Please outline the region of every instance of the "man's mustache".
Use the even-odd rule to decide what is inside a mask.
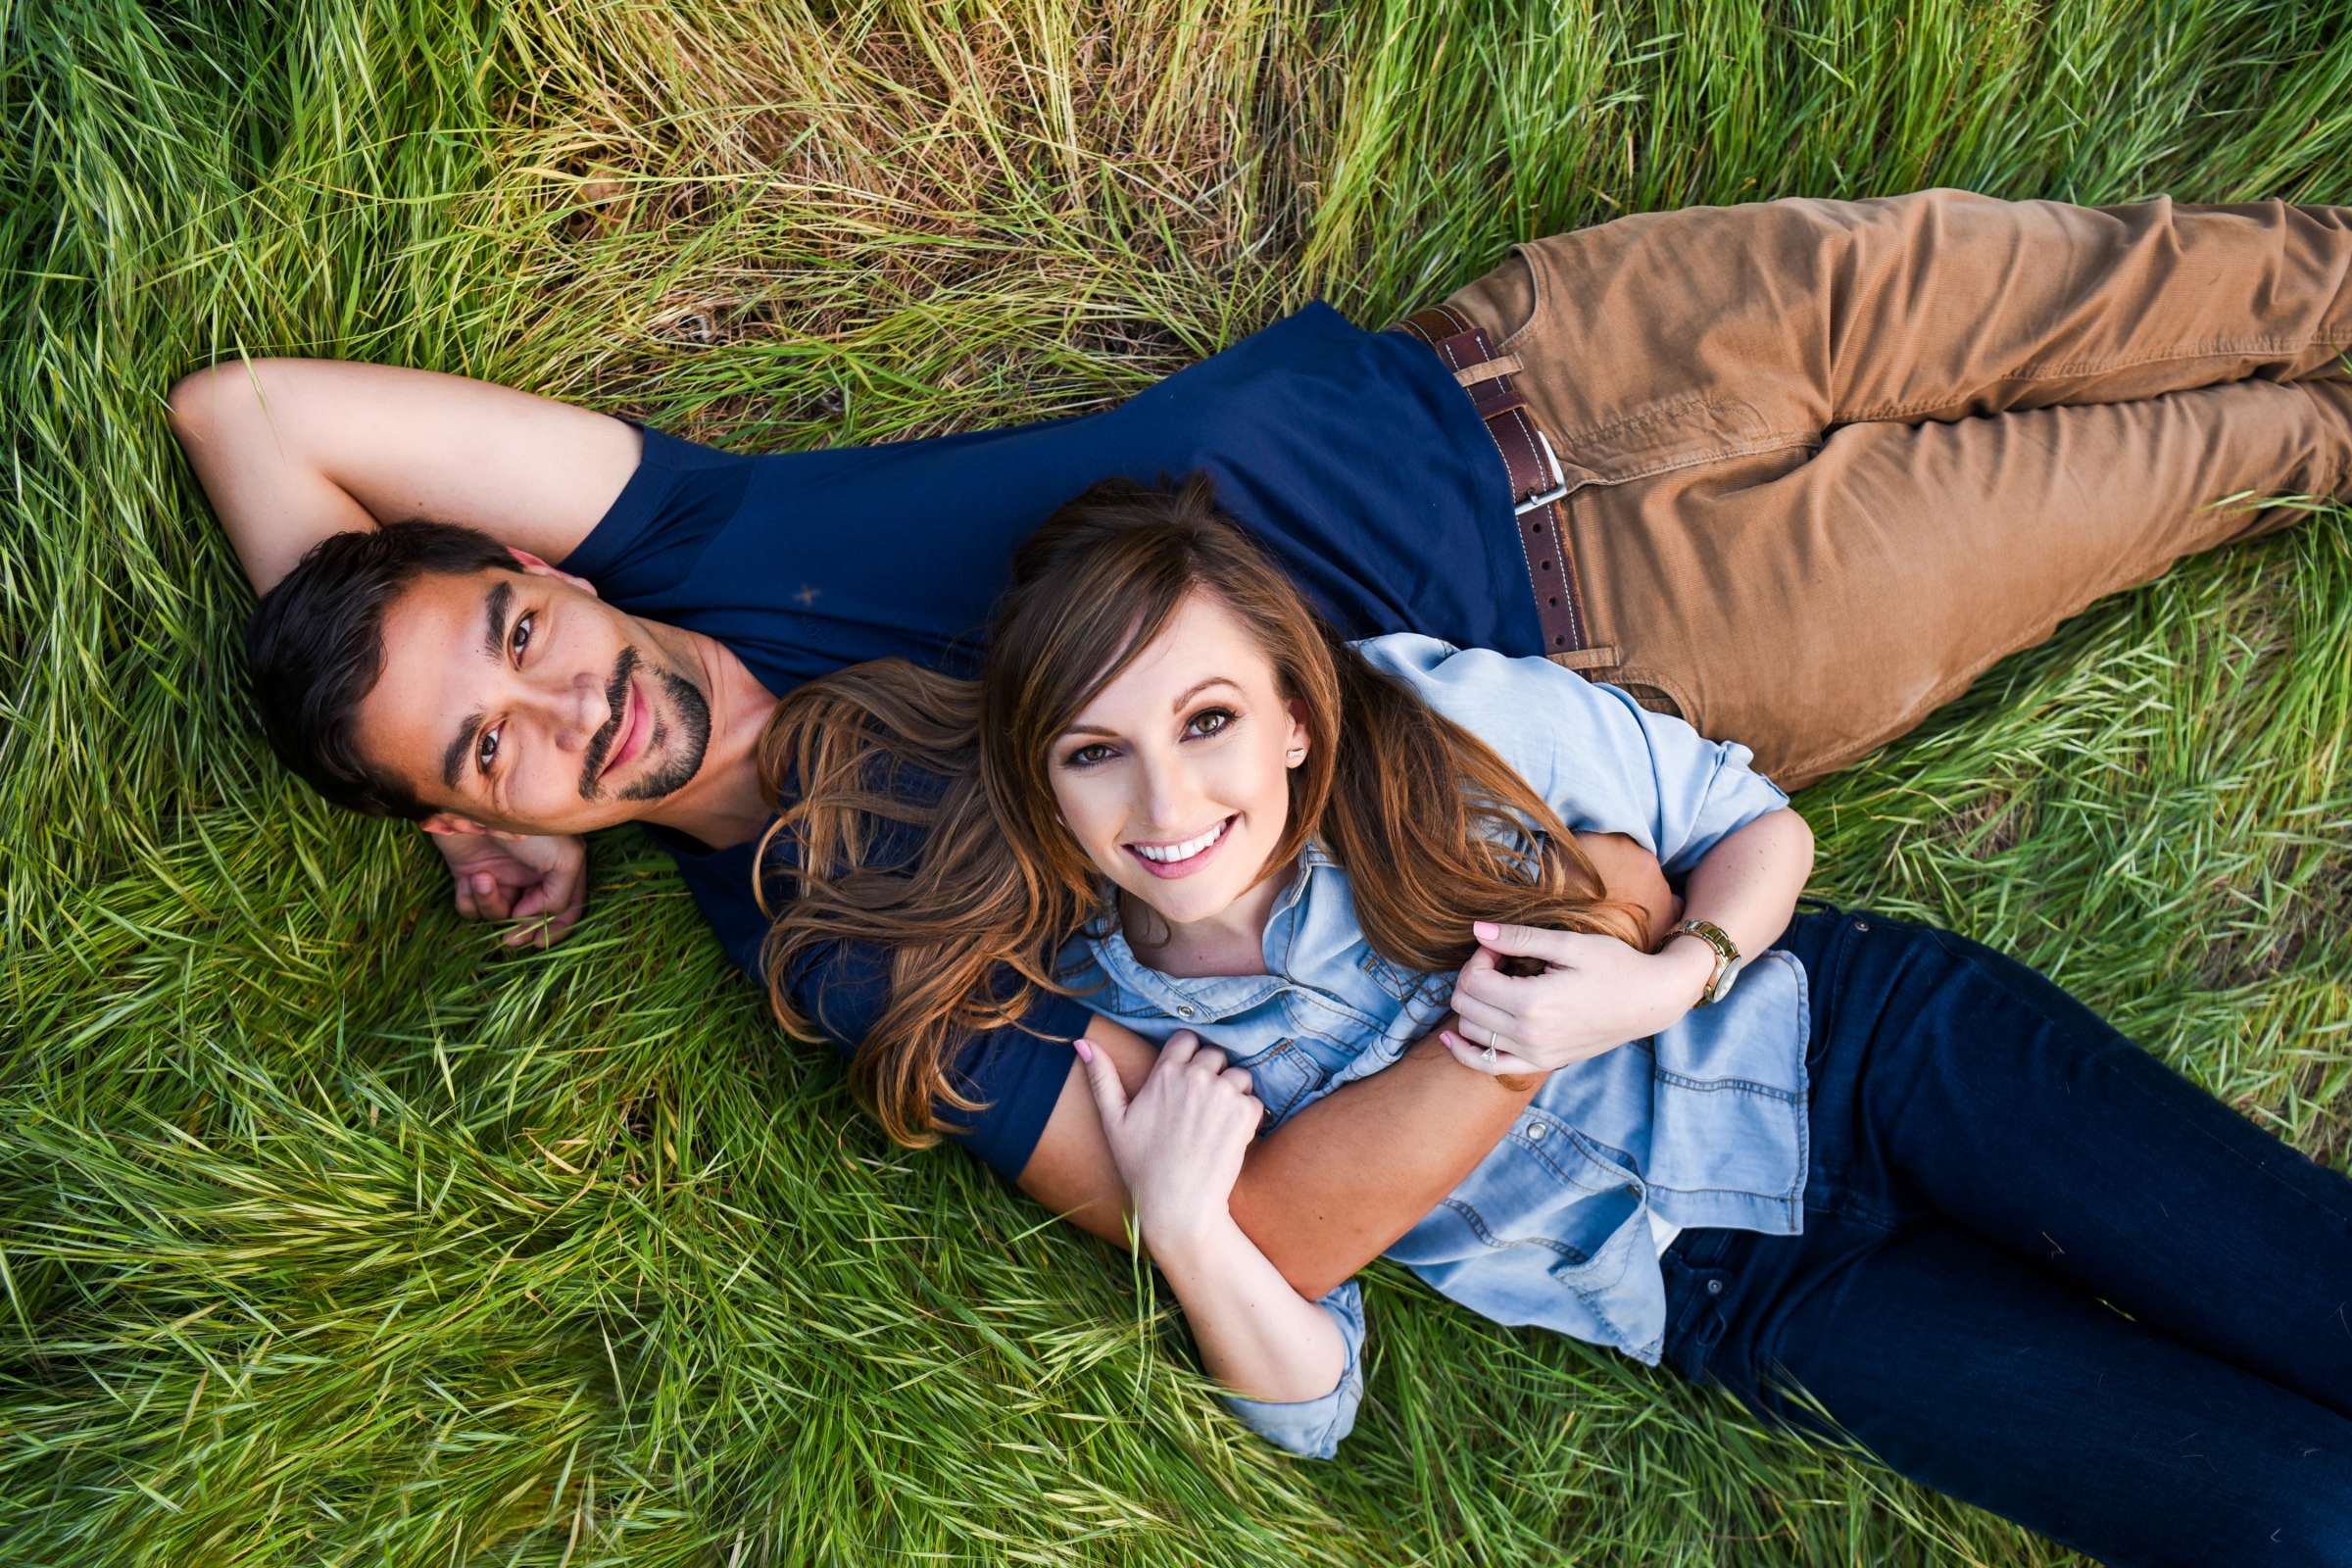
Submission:
[[[625,704],[628,680],[640,662],[636,649],[632,645],[623,648],[616,661],[614,672],[608,685],[607,698],[611,715],[607,723],[592,737],[585,750],[583,770],[580,780],[580,795],[585,800],[595,799],[598,777],[626,718]]]

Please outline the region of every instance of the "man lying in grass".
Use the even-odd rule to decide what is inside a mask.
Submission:
[[[1369,333],[1312,306],[1101,416],[867,450],[731,456],[501,387],[397,368],[286,361],[218,366],[173,390],[174,424],[263,600],[249,639],[266,728],[286,762],[344,805],[419,821],[451,861],[462,913],[525,921],[517,940],[558,935],[580,912],[583,832],[630,820],[655,830],[735,960],[760,975],[754,846],[773,814],[753,759],[779,697],[810,678],[880,656],[961,669],[1014,547],[1059,502],[1104,475],[1206,470],[1229,507],[1346,636],[1421,631],[1456,644],[1550,658],[1736,742],[1789,787],[1861,756],[2092,599],[2299,514],[2212,506],[2230,496],[2337,490],[2352,459],[2352,393],[2336,359],[2352,332],[2352,230],[2340,209],[2075,208],[1937,192],[1875,203],[1788,202],[1642,216],[1533,244],[1398,333]],[[1428,1213],[1514,1124],[1514,1109],[1432,1036],[1393,1068],[1323,1100],[1253,1149],[1231,1200],[1240,1226],[1297,1288],[1319,1298]],[[942,1125],[1044,1203],[1103,1234],[1119,1233],[1125,1194],[1068,1039],[1109,1027],[1060,996],[959,1044]],[[888,1007],[886,955],[841,944],[780,977],[800,1011],[854,1045]],[[1643,1021],[1607,967],[1546,975],[1554,999],[1624,1040]],[[1595,842],[1610,887],[1643,898],[1631,867]]]
[[[889,1122],[929,1123],[956,1042],[1060,991],[1156,1043],[1100,1027],[1076,1044],[1142,1237],[1244,1420],[1295,1452],[1332,1458],[1362,1396],[1363,1304],[1352,1283],[1313,1299],[1291,1286],[1235,1223],[1226,1201],[1252,1139],[1345,1084],[1372,1082],[1431,1029],[1520,1113],[1506,1138],[1387,1250],[1443,1294],[1498,1323],[1541,1325],[1724,1387],[1768,1418],[1857,1439],[1892,1467],[2116,1564],[2352,1563],[2352,1345],[2338,1318],[2352,1292],[2352,1181],[2314,1164],[2176,1076],[2035,972],[1951,933],[1834,911],[1790,918],[1814,858],[1811,832],[1746,754],[1551,664],[1399,633],[1346,645],[1194,481],[1172,492],[1112,480],[1059,511],[1019,553],[976,686],[896,659],[838,671],[787,696],[762,752],[765,777],[794,791],[779,827],[803,872],[766,950],[772,976],[848,935],[892,951],[898,1000],[864,1038],[860,1068]],[[1569,828],[1633,836],[1684,881],[1690,918],[1651,956],[1577,849]],[[1630,1045],[1497,961],[1532,950],[1573,971],[1592,953],[1643,1016]],[[939,781],[917,855],[875,876],[871,847],[897,837],[906,797],[874,794],[871,777],[904,771]]]

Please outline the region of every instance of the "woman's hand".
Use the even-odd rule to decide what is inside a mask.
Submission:
[[[1083,1040],[1075,1041],[1115,1164],[1128,1190],[1139,1234],[1153,1250],[1231,1224],[1228,1202],[1245,1155],[1259,1128],[1263,1112],[1247,1070],[1227,1066],[1223,1051],[1202,1045],[1192,1031],[1178,1031],[1163,1046],[1150,1075],[1130,1102],[1109,1056]]]
[[[1083,1039],[1075,1042],[1116,1165],[1129,1191],[1139,1237],[1185,1310],[1211,1377],[1248,1399],[1289,1404],[1330,1398],[1334,1441],[1346,1432],[1362,1381],[1346,1381],[1352,1357],[1338,1315],[1294,1290],[1231,1217],[1229,1198],[1262,1115],[1246,1070],[1227,1066],[1225,1054],[1185,1031],[1171,1036],[1131,1102],[1107,1052]]]
[[[1458,973],[1452,1002],[1458,1027],[1441,1033],[1446,1046],[1463,1065],[1494,1075],[1549,1071],[1656,1033],[1677,1021],[1697,1002],[1713,964],[1695,942],[1675,942],[1653,956],[1610,937],[1481,922],[1473,929],[1481,948]],[[1522,977],[1501,972],[1502,957],[1536,958],[1544,964],[1543,973]]]

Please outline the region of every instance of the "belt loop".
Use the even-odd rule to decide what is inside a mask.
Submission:
[[[1467,367],[1454,372],[1456,383],[1467,389],[1482,381],[1490,380],[1495,377],[1514,375],[1525,368],[1517,356],[1507,354],[1495,359]]]

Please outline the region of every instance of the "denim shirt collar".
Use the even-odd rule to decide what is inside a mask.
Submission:
[[[1284,989],[1289,983],[1281,957],[1292,946],[1293,929],[1304,909],[1307,892],[1318,871],[1338,863],[1321,842],[1310,840],[1296,858],[1297,873],[1272,909],[1260,942],[1265,972],[1250,976],[1191,978],[1169,976],[1151,967],[1136,956],[1122,928],[1111,918],[1101,931],[1090,931],[1082,938],[1087,955],[1123,1003],[1139,1003],[1161,1013],[1191,1021],[1215,1021],[1250,1010]]]

